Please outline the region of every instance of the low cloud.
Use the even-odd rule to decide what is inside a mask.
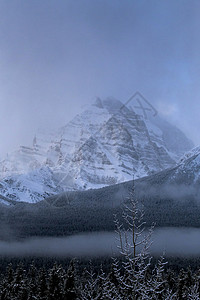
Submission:
[[[28,256],[51,257],[76,257],[87,256],[91,257],[100,256],[112,256],[119,254],[117,236],[115,232],[93,232],[95,233],[80,234],[69,237],[57,238],[36,238],[15,242],[0,242],[0,256],[9,256],[24,257]],[[199,256],[200,242],[200,229],[194,228],[160,228],[155,230],[152,236],[152,240],[153,242],[150,248],[151,255],[162,255],[163,253],[167,256]]]

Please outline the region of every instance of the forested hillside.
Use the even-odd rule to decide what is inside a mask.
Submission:
[[[120,218],[122,212],[123,204],[127,200],[129,193],[133,186],[133,181],[99,189],[93,190],[74,192],[67,192],[60,195],[48,198],[36,204],[20,203],[16,203],[9,205],[1,205],[0,214],[0,235],[2,239],[7,239],[24,238],[32,236],[65,236],[81,232],[91,231],[111,231],[115,230],[113,214],[117,214]],[[144,180],[135,181],[135,196],[139,202],[143,204],[145,214],[144,219],[148,227],[153,223],[157,226],[177,226],[200,227],[200,203],[198,200],[198,195],[192,191],[185,192],[186,188],[178,185],[170,186],[162,184],[167,171],[158,175],[142,179]]]

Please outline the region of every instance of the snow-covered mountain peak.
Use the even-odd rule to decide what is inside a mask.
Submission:
[[[98,97],[97,97],[92,105],[93,106],[97,107],[101,109],[103,109],[103,105],[102,100]]]
[[[103,107],[107,109],[111,114],[119,113],[123,107],[124,106],[122,102],[118,100],[113,97],[108,97],[102,101],[103,103]]]
[[[192,148],[192,144],[180,130],[157,116],[146,117],[138,114],[132,109],[125,105],[120,101],[110,97],[103,100],[97,98],[95,102],[81,113],[76,116],[68,123],[64,126],[53,132],[40,132],[33,137],[33,143],[32,147],[20,147],[20,149],[7,156],[4,160],[0,161],[1,184],[0,191],[3,195],[12,197],[17,200],[22,199],[22,193],[26,190],[26,195],[23,199],[32,202],[41,200],[44,196],[55,193],[59,191],[71,189],[83,189],[96,188],[129,180],[142,177],[175,165],[177,159],[186,151]],[[17,193],[18,188],[21,192]]]

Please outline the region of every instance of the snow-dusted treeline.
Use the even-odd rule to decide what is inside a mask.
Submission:
[[[23,265],[18,265],[15,271],[10,264],[5,275],[1,277],[0,284],[0,299],[19,299],[60,300],[91,299],[91,300],[136,299],[200,299],[200,271],[192,273],[190,269],[186,271],[181,270],[178,275],[167,269],[167,263],[162,256],[155,265],[152,264],[149,249],[151,245],[151,236],[153,229],[153,225],[148,232],[145,229],[145,224],[143,221],[143,213],[142,206],[135,201],[133,194],[130,194],[131,198],[127,199],[125,209],[123,215],[124,223],[119,222],[116,215],[116,231],[118,235],[118,244],[122,257],[122,263],[115,257],[113,259],[110,271],[106,273],[101,266],[97,274],[93,270],[92,264],[89,269],[86,269],[78,274],[74,260],[72,260],[66,270],[60,265],[55,264],[51,269],[37,269],[32,262],[28,271],[24,270]]]
[[[74,261],[71,262],[66,270],[61,266],[55,263],[53,267],[48,269],[43,268],[38,269],[32,264],[27,272],[21,263],[15,270],[12,265],[8,265],[6,274],[1,276],[0,285],[0,299],[11,300],[11,299],[22,300],[29,299],[48,300],[52,299],[61,300],[90,299],[94,300],[117,299],[166,299],[170,300],[181,299],[200,299],[200,282],[199,277],[200,271],[193,272],[189,269],[185,270],[181,270],[178,275],[169,269],[164,270],[162,261],[151,272],[148,268],[144,275],[140,277],[140,283],[135,286],[131,283],[133,279],[125,272],[119,272],[117,263],[114,259],[109,273],[105,273],[101,268],[98,274],[94,273],[92,269],[83,271],[81,275],[77,273]]]

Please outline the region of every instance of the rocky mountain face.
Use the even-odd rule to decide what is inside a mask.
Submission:
[[[140,178],[171,167],[175,165],[177,160],[187,151],[191,149],[193,145],[180,130],[157,116],[145,115],[140,115],[130,106],[124,105],[119,101],[112,98],[104,100],[97,99],[96,102],[84,111],[65,126],[52,133],[39,133],[34,137],[32,147],[20,147],[20,149],[8,155],[5,159],[0,162],[0,194],[10,199],[29,202],[37,202],[50,195],[56,194],[65,190],[71,190],[97,188],[130,180],[134,178]]]

